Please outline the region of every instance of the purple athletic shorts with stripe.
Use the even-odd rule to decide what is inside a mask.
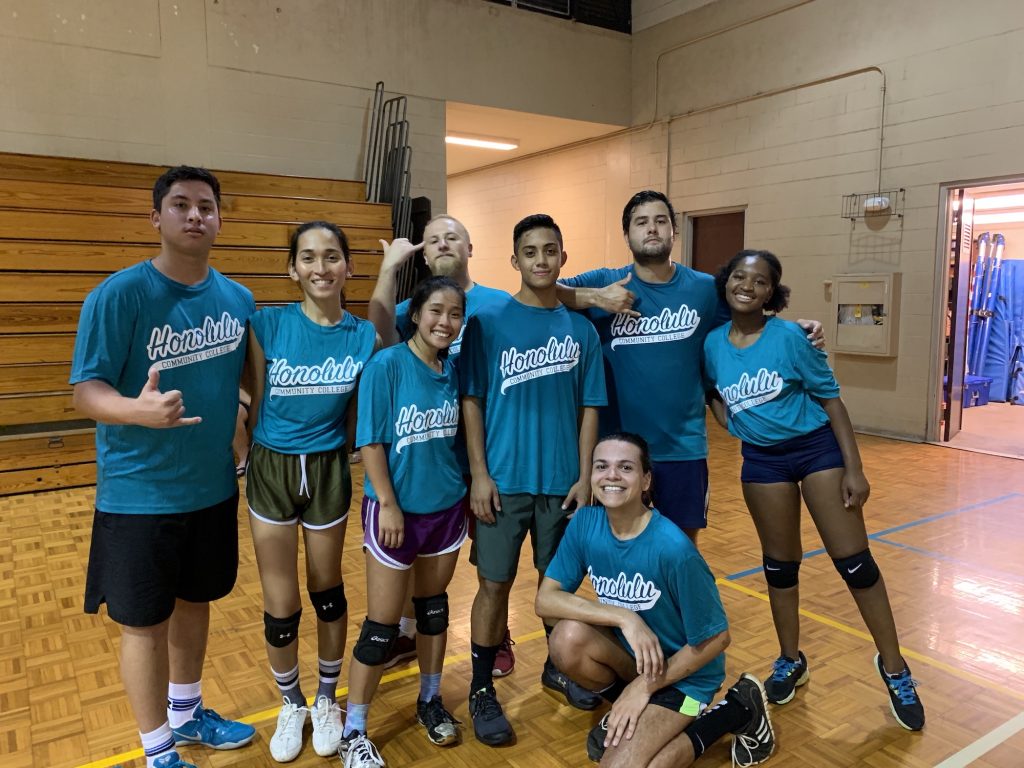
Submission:
[[[379,502],[364,495],[361,511],[364,534],[363,547],[381,564],[399,570],[408,570],[417,558],[437,556],[457,551],[466,539],[468,527],[463,499],[447,510],[426,514],[404,514],[404,538],[401,548],[384,547],[379,542]]]

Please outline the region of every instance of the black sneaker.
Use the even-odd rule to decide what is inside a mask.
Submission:
[[[459,742],[459,731],[457,726],[462,724],[444,708],[440,695],[436,695],[428,702],[417,700],[417,721],[425,727],[428,738],[433,744],[443,746]]]
[[[886,673],[879,654],[875,655],[875,666],[886,685],[890,700],[890,707],[897,721],[903,728],[913,731],[920,731],[925,723],[925,715],[922,702],[916,691],[917,681],[913,679],[908,666],[899,674],[895,676]]]
[[[797,687],[806,684],[809,679],[809,674],[807,662],[803,652],[799,651],[796,660],[781,655],[773,664],[772,672],[764,684],[767,700],[773,704],[779,705],[786,704],[794,698]]]
[[[768,759],[774,750],[775,738],[767,709],[765,689],[755,676],[744,672],[735,684],[729,689],[726,698],[739,704],[751,714],[750,720],[733,735],[732,756],[736,765],[743,768],[761,763]]]
[[[469,709],[473,724],[475,736],[481,742],[490,746],[500,746],[511,742],[514,738],[515,734],[504,714],[496,696],[495,688],[490,686],[471,693],[469,699]]]
[[[605,750],[605,741],[608,731],[608,719],[610,713],[606,713],[601,719],[597,725],[592,728],[588,734],[586,745],[588,758],[595,763],[600,763],[603,757]]]
[[[584,688],[573,681],[566,675],[558,670],[551,661],[547,661],[544,666],[541,678],[542,685],[563,694],[570,705],[578,709],[588,711],[596,709],[601,703],[603,699],[599,695]]]

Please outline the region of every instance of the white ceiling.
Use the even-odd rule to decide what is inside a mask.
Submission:
[[[516,140],[520,146],[515,150],[505,151],[446,145],[447,174],[451,175],[542,150],[609,133],[620,129],[624,126],[587,122],[447,101],[446,110],[446,126],[448,134],[465,134]]]

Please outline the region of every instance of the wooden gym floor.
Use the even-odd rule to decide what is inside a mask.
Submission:
[[[884,572],[905,651],[927,708],[928,724],[921,734],[899,729],[889,713],[886,694],[872,667],[874,650],[850,598],[809,524],[805,526],[805,562],[802,570],[803,646],[811,665],[811,681],[788,706],[771,709],[779,744],[770,766],[973,766],[1010,768],[1024,765],[1024,468],[1018,460],[862,436],[861,447],[873,492],[867,511],[873,551]],[[92,488],[0,498],[0,763],[7,768],[65,768],[142,765],[135,727],[117,675],[118,631],[110,621],[80,612],[92,510]],[[452,623],[442,691],[450,709],[465,722],[463,745],[443,750],[428,743],[415,722],[414,703],[419,681],[414,664],[387,673],[371,712],[371,733],[390,766],[522,768],[587,765],[584,737],[599,715],[574,710],[538,684],[545,650],[539,621],[532,612],[533,574],[525,555],[512,600],[511,629],[518,642],[516,671],[496,685],[519,736],[516,745],[493,750],[474,741],[467,711],[469,610],[476,577],[464,554],[451,589]],[[240,514],[241,561],[238,585],[229,597],[215,604],[204,686],[205,701],[223,714],[256,724],[259,732],[254,744],[232,753],[185,749],[185,757],[203,767],[275,765],[267,751],[279,699],[264,654],[260,589],[244,514]],[[737,445],[713,427],[711,528],[701,536],[700,546],[718,580],[734,638],[728,653],[728,681],[746,669],[763,676],[777,652],[760,566],[759,548],[739,491]],[[359,523],[350,524],[344,568],[353,629],[364,615],[365,597]],[[300,666],[307,692],[313,688],[316,653],[311,609],[303,617]],[[730,766],[727,742],[720,742],[697,763],[706,766]],[[338,765],[315,757],[308,742],[295,766]]]

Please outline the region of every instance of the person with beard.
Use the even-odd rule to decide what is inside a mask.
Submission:
[[[559,281],[558,299],[567,306],[584,311],[599,332],[605,359],[609,406],[601,410],[600,435],[623,430],[644,435],[650,444],[654,495],[659,510],[695,541],[700,530],[706,528],[709,493],[704,387],[701,374],[703,340],[711,329],[729,320],[728,308],[719,301],[712,276],[674,262],[670,258],[677,231],[675,210],[665,194],[648,189],[632,195],[622,213],[623,237],[633,256],[633,263],[617,269],[599,269]],[[799,321],[817,346],[821,338],[821,323]]]

